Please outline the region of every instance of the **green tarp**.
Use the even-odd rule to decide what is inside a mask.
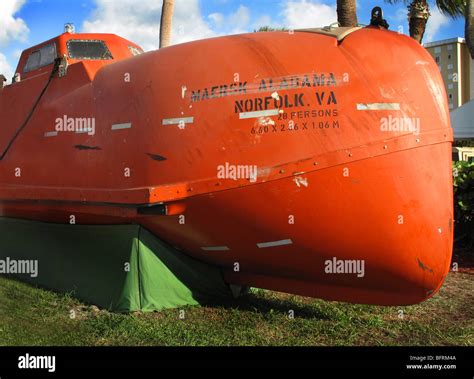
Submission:
[[[219,268],[205,264],[193,259],[163,242],[139,225],[115,225],[111,226],[54,224],[6,218],[0,218],[0,274],[8,276],[12,275],[24,281],[59,292],[66,292],[86,302],[115,312],[152,311],[189,305],[195,305],[214,300],[223,299],[231,296],[230,290],[224,282]],[[38,261],[38,276],[14,273],[19,269],[18,263],[26,267],[26,261]]]

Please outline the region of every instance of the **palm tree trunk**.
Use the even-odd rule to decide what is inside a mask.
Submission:
[[[427,0],[413,0],[409,7],[408,6],[409,11],[408,15],[409,19],[409,26],[410,36],[414,39],[421,44],[426,27],[427,22],[430,15],[429,10],[429,6]]]
[[[172,28],[172,23],[174,8],[174,0],[163,0],[160,28],[160,48],[166,47],[170,45]]]
[[[467,0],[466,8],[465,13],[465,36],[466,42],[470,52],[471,57],[474,59],[474,5],[473,0]]]
[[[342,27],[350,27],[357,26],[358,22],[356,10],[356,0],[337,0],[337,14],[339,25]]]

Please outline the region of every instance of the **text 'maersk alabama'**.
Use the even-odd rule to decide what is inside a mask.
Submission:
[[[222,84],[191,91],[191,103],[199,102],[228,96],[245,95],[254,93],[265,92],[281,91],[293,89],[301,89],[315,87],[334,87],[338,85],[334,73],[310,73],[312,74],[295,75],[279,78],[261,79],[260,83],[254,89],[249,87],[248,82],[237,82],[229,84]],[[234,107],[234,113],[283,108],[303,107],[311,105],[306,102],[304,93],[290,94],[292,95],[257,97],[253,99],[239,100],[235,100]],[[337,104],[336,96],[332,90],[327,93],[323,92],[316,92],[316,101],[318,105],[326,105]]]

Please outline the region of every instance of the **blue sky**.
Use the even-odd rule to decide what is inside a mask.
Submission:
[[[62,33],[64,24],[68,22],[75,23],[76,31],[103,32],[116,33],[137,43],[147,50],[157,48],[161,5],[161,0],[0,0],[0,72],[12,75],[20,53],[24,49]],[[252,31],[262,25],[283,26],[293,28],[323,26],[336,21],[335,0],[175,0],[175,15],[173,43],[177,43],[215,36]],[[371,7],[381,5],[392,30],[400,30],[407,34],[406,6],[402,3],[395,5],[390,5],[382,1],[358,0],[358,15],[360,23],[365,24],[369,22]],[[439,13],[432,3],[432,13],[425,36],[424,42],[460,36],[464,36],[464,19],[453,20]]]

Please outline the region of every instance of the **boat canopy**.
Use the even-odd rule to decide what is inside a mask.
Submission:
[[[31,77],[46,70],[50,70],[56,58],[63,58],[67,59],[69,65],[79,62],[83,62],[94,68],[94,71],[105,64],[135,56],[143,53],[141,47],[125,39],[112,34],[88,34],[90,33],[77,34],[66,32],[52,39],[30,48],[23,52],[15,73],[20,75],[22,79]]]

